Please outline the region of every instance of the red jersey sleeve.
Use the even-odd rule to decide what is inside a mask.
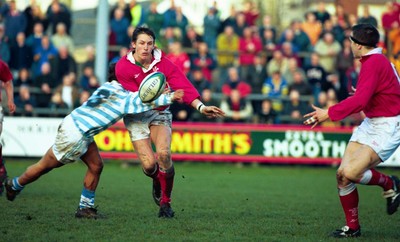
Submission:
[[[8,66],[5,62],[1,61],[0,62],[0,81],[5,82],[12,81],[13,77],[11,72]]]

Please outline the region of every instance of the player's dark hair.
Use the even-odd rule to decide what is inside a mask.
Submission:
[[[141,26],[136,28],[135,29],[132,34],[132,39],[131,37],[132,42],[136,42],[140,34],[146,34],[152,37],[154,42],[155,42],[156,38],[154,31],[147,27]]]
[[[369,24],[357,24],[352,27],[352,35],[350,39],[357,44],[362,45],[368,47],[376,47],[379,41],[380,36],[378,31],[373,25]]]
[[[118,81],[115,74],[115,69],[116,63],[111,63],[109,66],[108,70],[107,81],[110,82],[114,80]]]

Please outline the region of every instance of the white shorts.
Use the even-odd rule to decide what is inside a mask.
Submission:
[[[359,127],[357,127],[350,139],[350,141],[356,142],[367,145],[373,149],[381,159],[383,162],[389,158],[396,150],[400,144],[400,115],[395,117],[367,118],[366,117]]]
[[[153,125],[163,125],[169,127],[171,130],[172,120],[172,115],[169,110],[165,110],[161,111],[157,110],[151,110],[142,113],[130,115],[126,115],[123,120],[126,128],[129,132],[132,141],[140,140],[142,139],[146,139],[150,137],[150,131],[149,127]]]
[[[59,126],[55,142],[52,148],[54,154],[58,161],[64,164],[71,163],[79,159],[82,155],[86,153],[89,144],[93,142],[93,138],[87,138],[83,136],[74,123],[72,118],[69,114]]]

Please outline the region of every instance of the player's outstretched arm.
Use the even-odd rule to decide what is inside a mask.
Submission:
[[[192,107],[196,108],[199,112],[209,118],[213,118],[224,117],[225,115],[224,111],[223,111],[219,108],[215,106],[207,106],[202,103],[199,99],[195,99],[192,103]]]

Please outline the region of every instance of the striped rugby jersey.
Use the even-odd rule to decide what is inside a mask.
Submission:
[[[91,137],[106,129],[121,119],[125,114],[135,114],[147,111],[159,106],[170,105],[172,102],[173,93],[163,94],[157,99],[151,103],[142,103],[137,92],[131,92],[126,90],[116,81],[115,81],[105,83],[101,86],[90,96],[88,100],[79,107],[73,110],[70,114],[76,126],[84,136]]]

